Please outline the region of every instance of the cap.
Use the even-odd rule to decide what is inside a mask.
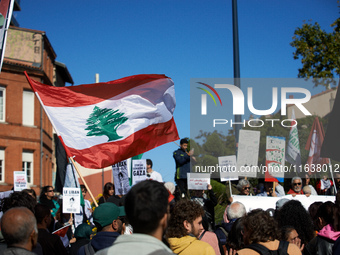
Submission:
[[[119,207],[113,203],[109,202],[107,202],[100,205],[94,211],[93,216],[93,220],[94,222],[102,227],[109,225],[120,216],[125,216],[125,211],[123,206]]]

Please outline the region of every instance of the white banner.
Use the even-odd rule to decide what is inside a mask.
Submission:
[[[209,185],[210,183],[210,174],[194,173],[187,173],[187,180],[188,190],[207,190],[208,183]]]
[[[315,195],[311,195],[308,197],[304,195],[296,195],[294,198],[292,195],[288,195],[280,197],[272,197],[254,196],[250,196],[234,195],[233,198],[233,202],[237,201],[242,203],[246,208],[247,212],[248,212],[254,209],[261,209],[266,210],[270,208],[275,209],[276,209],[276,202],[282,198],[286,198],[292,200],[299,200],[302,204],[307,211],[309,207],[312,203],[319,201],[322,202],[330,201],[333,202],[335,201],[335,196],[327,196]]]
[[[132,185],[134,185],[138,183],[139,182],[146,180],[146,161],[145,159],[141,159],[139,160],[132,160]]]
[[[218,157],[218,163],[220,167],[220,178],[221,182],[226,181],[238,180],[237,165],[236,160],[236,156],[234,155],[230,155],[232,156],[226,156]]]
[[[260,138],[260,131],[240,130],[239,135],[238,151],[237,158],[237,165],[238,175],[240,176],[256,178],[258,161],[259,152]]]
[[[14,191],[21,191],[25,189],[27,189],[27,176],[25,171],[15,171],[13,172],[14,176]]]
[[[80,188],[68,188],[64,187],[63,190],[63,213],[80,213]]]

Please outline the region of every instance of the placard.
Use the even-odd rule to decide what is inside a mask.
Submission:
[[[208,183],[209,185],[210,183],[210,174],[194,173],[187,173],[187,182],[188,190],[207,190]]]
[[[129,182],[128,171],[128,162],[129,161],[125,160],[112,165],[112,170],[115,187],[115,195],[126,195],[130,188]]]
[[[64,187],[63,190],[63,213],[80,213],[80,188],[68,188]]]
[[[14,176],[14,191],[21,191],[25,189],[27,189],[27,176],[25,171],[15,171],[13,172]]]
[[[285,137],[267,136],[266,139],[266,162],[267,172],[272,176],[276,178],[284,178],[284,173],[283,169],[285,156]]]
[[[256,178],[258,167],[259,146],[260,144],[260,131],[240,130],[239,135],[239,139],[237,159],[237,164],[238,176],[249,177]]]
[[[132,185],[134,185],[142,181],[146,180],[147,175],[146,174],[147,170],[146,169],[146,161],[145,159],[142,159],[138,160],[132,160]]]
[[[226,181],[238,180],[237,165],[236,160],[236,156],[234,155],[229,155],[231,156],[226,156],[218,157],[218,162],[220,169],[220,178],[221,182]]]

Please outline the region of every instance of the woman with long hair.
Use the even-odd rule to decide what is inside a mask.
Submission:
[[[102,197],[99,198],[99,202],[98,203],[99,205],[103,203],[107,202],[108,198],[114,195],[114,193],[115,187],[113,183],[109,182],[105,184],[104,187],[103,193]]]

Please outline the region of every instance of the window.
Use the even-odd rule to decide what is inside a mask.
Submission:
[[[0,182],[4,182],[5,165],[4,157],[5,153],[4,154],[4,149],[0,149]]]
[[[23,112],[22,110],[23,116],[23,125],[32,126],[34,126],[34,93],[31,91],[23,91]]]
[[[33,153],[31,152],[23,152],[22,155],[22,171],[25,171],[27,176],[27,183],[29,184],[33,184]]]
[[[4,87],[0,87],[0,121],[3,122],[5,121],[5,107],[6,99],[5,101],[6,97],[5,89]]]

